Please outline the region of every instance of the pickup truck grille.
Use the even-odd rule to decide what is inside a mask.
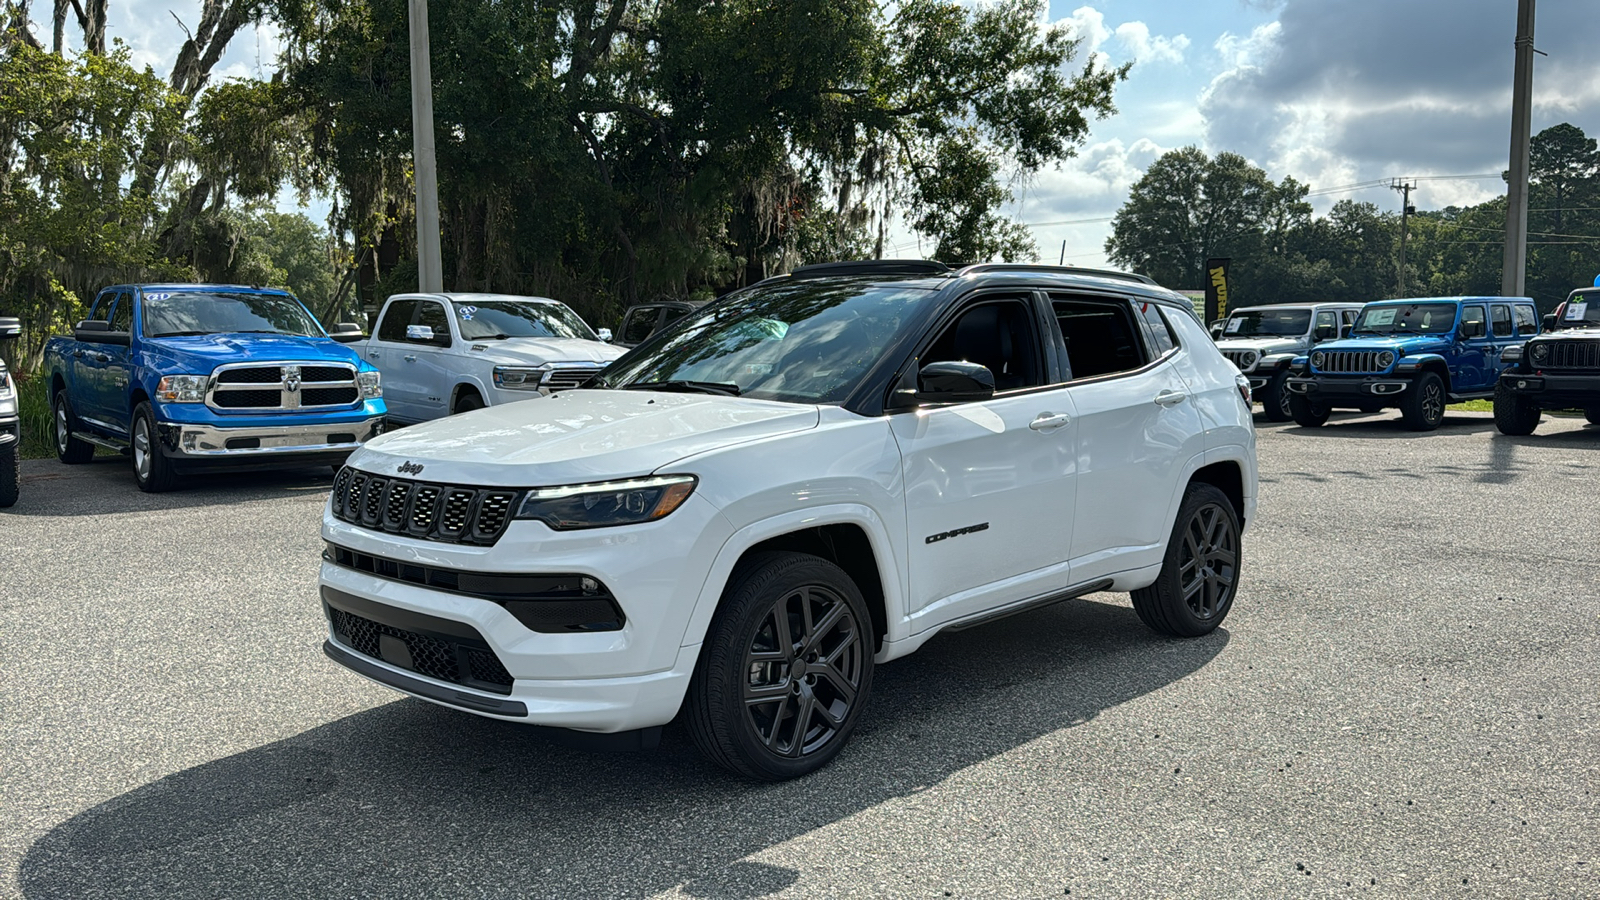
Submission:
[[[1543,369],[1600,369],[1600,341],[1559,340],[1550,342],[1550,354],[1547,360],[1536,365]]]
[[[206,402],[215,409],[253,411],[272,411],[315,408],[349,407],[360,400],[360,392],[355,380],[355,367],[340,364],[302,365],[293,363],[280,363],[270,365],[238,364],[222,367],[215,372]]]
[[[550,370],[542,380],[541,385],[552,393],[575,388],[588,380],[603,369],[605,365],[597,364],[595,365],[584,365],[564,366]]]
[[[1345,374],[1381,373],[1388,370],[1384,367],[1379,366],[1377,360],[1382,351],[1370,350],[1372,351],[1322,351],[1323,363],[1313,368],[1319,372]]]
[[[336,518],[357,526],[420,539],[479,545],[493,545],[503,533],[508,523],[519,492],[505,489],[487,489],[428,483],[375,475],[344,466],[335,478],[332,493],[332,511]]]
[[[1247,372],[1254,368],[1261,356],[1257,351],[1251,350],[1230,349],[1222,351],[1224,356],[1232,363],[1243,372]]]

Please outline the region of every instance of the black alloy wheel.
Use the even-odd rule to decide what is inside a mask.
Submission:
[[[779,780],[808,774],[830,761],[848,740],[870,691],[873,652],[871,625],[858,589],[847,574],[829,561],[802,553],[776,553],[760,555],[736,569],[698,662],[688,697],[690,731],[701,750],[716,763],[757,780]]]
[[[1444,383],[1438,374],[1433,372],[1424,372],[1410,387],[1403,398],[1401,407],[1403,424],[1409,429],[1416,431],[1431,431],[1437,429],[1442,422],[1447,401]]]
[[[1237,512],[1225,494],[1213,485],[1195,482],[1189,486],[1169,540],[1161,571],[1154,585],[1131,592],[1133,606],[1143,622],[1158,633],[1188,637],[1199,636],[1215,630],[1229,612],[1238,587],[1241,554],[1240,527]]]
[[[1263,389],[1261,399],[1265,416],[1271,422],[1287,422],[1294,418],[1292,404],[1293,394],[1288,388],[1286,383],[1288,376],[1287,370],[1282,370],[1272,376]]]

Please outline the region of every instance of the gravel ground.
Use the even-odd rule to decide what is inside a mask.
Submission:
[[[1123,595],[1102,594],[934,640],[915,656],[880,669],[873,704],[851,747],[827,770],[794,784],[747,785],[707,766],[675,726],[655,753],[601,754],[566,748],[535,731],[452,712],[374,686],[326,661],[314,588],[326,471],[210,478],[187,492],[146,497],[117,459],[71,470],[52,461],[26,462],[21,503],[0,515],[0,728],[0,896],[32,898],[366,897],[737,898],[764,897],[1600,897],[1600,577],[1600,428],[1556,418],[1525,440],[1498,436],[1487,415],[1467,413],[1425,436],[1403,431],[1394,416],[1341,416],[1320,430],[1261,424],[1262,512],[1245,542],[1245,585],[1225,628],[1202,640],[1161,640],[1142,629]]]

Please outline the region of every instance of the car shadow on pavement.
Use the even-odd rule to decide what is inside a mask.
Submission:
[[[1433,431],[1414,431],[1407,428],[1399,416],[1385,417],[1382,413],[1370,414],[1353,413],[1350,418],[1332,417],[1321,427],[1309,428],[1292,423],[1285,423],[1288,427],[1281,430],[1300,436],[1318,438],[1359,437],[1381,439],[1424,439],[1493,431],[1495,426],[1492,418],[1476,415],[1446,414],[1438,428]]]
[[[570,748],[524,726],[487,720],[409,699],[372,708],[281,741],[173,774],[96,806],[59,825],[32,844],[20,868],[20,884],[26,898],[278,896],[386,896],[643,897],[673,889],[691,897],[759,897],[790,887],[800,872],[744,858],[898,798],[912,796],[978,763],[1093,719],[1101,712],[1172,684],[1206,666],[1230,641],[1225,629],[1194,640],[1165,640],[1149,633],[1126,606],[1089,600],[1066,603],[933,641],[916,655],[879,668],[873,699],[851,744],[830,766],[804,780],[772,785],[746,782],[704,763],[679,725],[670,726],[657,752],[608,754]],[[1018,766],[1074,767],[1084,749],[1069,738],[1027,747]],[[975,840],[989,834],[991,823],[971,820]],[[865,848],[838,848],[841,864]]]
[[[233,473],[203,473],[180,476],[178,489],[153,495],[138,490],[130,462],[122,456],[97,456],[89,463],[69,466],[52,459],[23,461],[18,502],[13,507],[0,511],[0,516],[92,516],[237,503],[314,492],[326,495],[331,488],[333,472],[329,465]]]

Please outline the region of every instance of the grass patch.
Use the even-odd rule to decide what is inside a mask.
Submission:
[[[55,455],[53,443],[53,419],[48,396],[46,378],[37,376],[16,378],[20,423],[22,435],[21,451],[23,459],[47,458]]]
[[[1447,409],[1453,411],[1493,412],[1493,402],[1490,400],[1479,399],[1449,405]]]

